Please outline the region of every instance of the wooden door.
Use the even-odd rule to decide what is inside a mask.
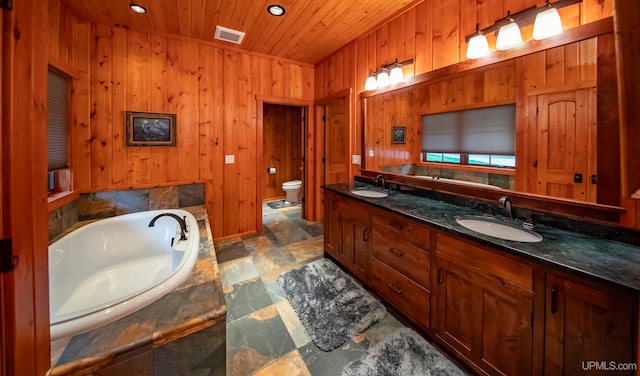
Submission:
[[[2,36],[1,83],[1,148],[2,168],[0,177],[2,186],[0,232],[1,238],[12,238],[12,250],[18,261],[14,270],[0,274],[1,305],[1,355],[0,374],[15,375],[44,375],[50,367],[48,286],[47,181],[47,65],[48,58],[47,41],[47,8],[36,0],[13,1],[13,10],[2,10],[3,30],[14,30],[17,34],[4,32]]]
[[[324,184],[344,183],[350,181],[349,167],[350,163],[349,150],[349,119],[346,98],[341,98],[333,101],[325,106],[325,115],[324,122],[325,128],[324,133],[325,165]]]
[[[603,367],[610,366],[610,361],[617,364],[633,362],[634,353],[633,335],[634,323],[637,317],[634,313],[633,298],[626,296],[615,296],[606,291],[548,274],[546,278],[545,353],[544,374],[549,375],[595,375],[607,373]],[[632,375],[633,371],[623,372],[615,371],[615,375]],[[588,361],[599,362],[595,364]]]
[[[539,95],[537,99],[538,127],[537,193],[552,196],[592,202],[596,201],[597,174],[596,169],[596,89],[581,89],[573,91],[551,94]]]
[[[479,327],[481,317],[478,311],[474,312],[474,308],[480,305],[473,300],[481,297],[474,293],[474,275],[468,270],[442,260],[438,258],[437,265],[438,269],[437,276],[437,312],[436,327],[437,335],[462,355],[470,359],[474,340],[474,328]]]
[[[484,369],[495,375],[528,375],[532,374],[533,320],[533,300],[522,296],[486,281],[482,287],[482,315],[481,344],[474,356]]]
[[[367,281],[369,273],[369,247],[371,235],[369,209],[366,205],[356,203],[352,200],[344,201],[338,201],[339,222],[341,238],[338,254],[339,260],[355,275],[363,281]]]
[[[3,328],[5,321],[3,311],[4,313],[5,299],[5,288],[4,277],[0,274],[0,376],[6,376],[6,360],[5,345],[4,345],[8,338],[5,337],[5,332]],[[0,163],[0,239],[6,238],[9,234],[5,234],[4,223],[5,212],[3,209],[4,202],[9,199],[5,195],[4,182],[9,180],[4,176],[3,163]],[[4,119],[3,115],[4,105],[3,97],[5,89],[3,85],[2,75],[0,72],[0,124],[2,124],[2,128],[0,130],[0,158],[3,162],[8,159],[8,155],[4,154],[3,140],[4,126]],[[0,37],[0,61],[4,61],[3,58],[3,37]],[[3,17],[0,11],[0,29],[2,31]],[[4,69],[4,64],[0,64],[0,69]]]
[[[325,202],[324,240],[324,250],[330,255],[335,258],[338,258],[338,252],[340,244],[340,220],[338,210],[338,203],[334,194],[330,193],[326,193],[324,198]]]
[[[532,339],[533,331],[532,324],[533,300],[500,286],[468,268],[438,258],[437,293],[437,334],[454,349],[491,375],[527,375],[532,373]]]

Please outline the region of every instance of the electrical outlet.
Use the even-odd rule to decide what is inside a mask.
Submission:
[[[359,155],[352,155],[352,164],[360,165],[361,163],[361,156]]]
[[[234,164],[235,162],[235,156],[233,155],[225,155],[225,164]]]
[[[373,157],[374,155],[374,151],[373,150],[369,150],[369,154],[368,152],[369,157]]]

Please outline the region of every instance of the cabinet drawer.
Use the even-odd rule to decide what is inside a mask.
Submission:
[[[462,262],[468,267],[472,267],[482,272],[494,281],[506,286],[515,286],[529,292],[533,292],[533,267],[509,258],[499,255],[466,242],[449,237],[442,234],[437,234],[436,244],[438,257],[455,262]]]
[[[393,238],[397,239],[401,239],[420,248],[430,249],[430,229],[414,220],[378,209],[374,208],[372,211],[372,226],[374,231],[384,231]]]
[[[372,245],[372,255],[394,268],[401,273],[409,277],[419,284],[428,289],[430,288],[430,264],[429,253],[418,248],[413,245],[400,240],[385,232],[377,230],[373,232]]]
[[[430,315],[430,292],[384,263],[372,257],[371,264],[371,282],[373,287],[389,302],[398,308],[397,309],[425,329],[429,329]]]

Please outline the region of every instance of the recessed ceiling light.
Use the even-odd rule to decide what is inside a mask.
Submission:
[[[130,5],[131,10],[139,14],[144,14],[146,13],[146,9],[143,7],[139,5],[132,3]]]
[[[270,14],[276,16],[281,16],[285,14],[285,10],[282,6],[273,4],[275,5],[269,5],[267,9]]]

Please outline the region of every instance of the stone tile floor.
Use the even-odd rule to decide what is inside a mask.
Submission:
[[[302,219],[300,206],[273,210],[265,204],[263,208],[263,233],[228,239],[215,243],[223,287],[228,308],[227,321],[227,375],[291,376],[306,375],[320,376],[324,375],[339,376],[345,365],[363,355],[366,350],[380,341],[396,329],[405,325],[390,314],[383,320],[331,352],[324,352],[314,344],[276,281],[280,274],[323,257],[323,223],[312,223]]]

